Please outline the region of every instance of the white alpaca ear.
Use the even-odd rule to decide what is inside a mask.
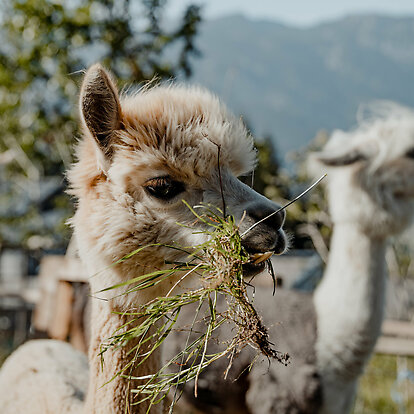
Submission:
[[[351,148],[346,151],[336,151],[333,149],[325,150],[321,152],[314,154],[315,159],[320,163],[326,166],[334,167],[337,166],[345,166],[353,164],[359,162],[363,161],[367,161],[375,155],[377,151],[377,146],[372,142],[367,142],[362,145],[352,148]]]
[[[335,154],[337,155],[322,152],[316,154],[316,159],[321,163],[327,166],[343,166],[350,165],[359,161],[367,160],[367,157],[356,149],[343,154]]]
[[[106,157],[110,157],[112,150],[111,139],[113,136],[113,132],[121,128],[121,108],[117,89],[108,72],[100,64],[96,64],[89,68],[85,75],[81,88],[80,101],[80,106],[82,119],[89,132],[96,141]]]

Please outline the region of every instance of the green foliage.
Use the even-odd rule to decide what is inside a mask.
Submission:
[[[323,185],[317,187],[305,197],[301,198],[298,202],[294,204],[290,210],[290,222],[294,233],[295,247],[302,248],[316,249],[324,261],[327,259],[329,243],[332,230],[332,224],[328,212],[328,205],[326,195],[326,189]],[[302,187],[307,185],[314,178],[310,175],[307,162],[310,153],[320,151],[329,138],[327,132],[322,130],[310,142],[307,147],[290,154],[291,160],[295,165],[295,173],[291,177],[292,183],[297,186]],[[328,171],[321,171],[322,174]]]
[[[414,409],[414,400],[412,397],[414,394],[414,384],[408,380],[401,381],[397,381],[399,372],[407,370],[414,371],[414,358],[389,355],[376,354],[371,360],[367,367],[363,376],[360,381],[359,387],[354,409],[352,414],[385,414],[412,413]],[[396,393],[401,400],[399,405],[395,400]],[[394,393],[394,399],[391,397]]]
[[[0,242],[19,243],[26,240],[30,231],[40,232],[40,226],[25,228],[28,210],[35,209],[40,220],[42,192],[39,188],[45,177],[61,175],[66,167],[72,162],[71,147],[77,134],[77,102],[81,71],[98,60],[111,69],[124,87],[126,82],[137,83],[156,77],[163,79],[183,74],[188,77],[191,73],[190,56],[197,53],[194,42],[200,20],[199,6],[189,5],[178,26],[167,31],[162,17],[167,0],[143,0],[136,2],[125,0],[91,0],[66,2],[62,0],[3,0],[0,22],[0,125],[2,132],[0,139],[0,173],[2,177],[1,189],[4,194],[16,204],[20,204],[26,196],[29,207],[15,213],[20,217],[22,232],[15,240],[9,240],[6,231],[8,214],[1,210],[0,235]],[[60,199],[57,203],[61,210],[61,221],[70,214],[71,206]],[[54,225],[43,230],[54,237]]]
[[[393,265],[389,264],[391,274],[396,275],[402,278],[414,277],[414,273],[413,248],[412,241],[406,240],[402,237],[392,240],[391,247],[394,258]]]
[[[255,144],[258,151],[258,165],[254,173],[253,181],[248,176],[245,182],[250,185],[252,181],[254,189],[277,203],[284,205],[289,200],[296,196],[316,178],[309,176],[306,166],[306,162],[309,152],[319,150],[327,139],[326,133],[322,132],[306,148],[291,155],[296,168],[293,173],[283,169],[277,155],[277,150],[271,137],[267,137],[262,140],[257,140]],[[331,224],[327,215],[327,204],[322,185],[317,187],[293,204],[287,211],[285,228],[292,237],[292,247],[296,249],[311,249],[315,247],[319,250],[324,248],[329,242]],[[322,256],[327,252],[323,251]]]

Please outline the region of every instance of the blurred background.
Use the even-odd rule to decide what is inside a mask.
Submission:
[[[0,8],[0,362],[17,346],[30,337],[49,336],[67,339],[68,331],[48,326],[49,314],[39,307],[56,288],[72,304],[84,286],[75,263],[64,285],[41,284],[41,280],[51,279],[70,244],[71,230],[65,223],[74,211],[73,201],[64,193],[67,187],[64,172],[73,161],[73,146],[79,136],[77,103],[82,73],[90,64],[99,61],[112,70],[124,91],[133,90],[140,84],[155,77],[201,84],[218,94],[236,114],[242,116],[255,138],[260,162],[254,177],[255,189],[281,204],[299,194],[311,181],[304,167],[308,152],[322,147],[334,129],[349,129],[356,125],[361,108],[375,100],[388,100],[414,107],[414,1],[306,1],[190,0],[2,0]],[[318,188],[288,209],[287,228],[293,236],[292,250],[275,267],[285,286],[311,291],[319,279],[328,254],[331,226],[323,189]],[[414,361],[410,352],[397,356],[391,353],[375,355],[364,376],[354,413],[393,413],[414,412]],[[414,321],[414,292],[413,231],[409,229],[403,237],[393,240],[387,259],[390,273],[389,318]],[[58,318],[70,319],[62,309]]]

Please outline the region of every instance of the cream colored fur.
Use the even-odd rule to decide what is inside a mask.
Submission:
[[[20,413],[35,414],[77,414],[82,413],[83,400],[88,381],[88,370],[87,359],[84,354],[74,349],[68,344],[60,341],[48,340],[38,340],[28,342],[16,350],[10,358],[6,360],[0,372],[0,410],[2,414]]]
[[[172,278],[146,291],[122,295],[124,288],[101,293],[102,289],[166,266],[165,262],[185,259],[182,252],[161,246],[151,246],[119,265],[110,265],[139,247],[155,244],[174,244],[190,247],[202,241],[205,236],[194,234],[199,225],[194,216],[181,200],[185,199],[191,205],[210,204],[222,208],[222,187],[227,211],[240,220],[244,212],[249,212],[241,225],[241,232],[261,217],[248,211],[263,210],[264,215],[279,208],[235,178],[254,169],[256,158],[252,140],[240,120],[231,115],[215,96],[202,89],[183,86],[161,86],[145,89],[135,95],[119,97],[114,81],[100,65],[94,65],[85,75],[80,98],[83,137],[77,148],[77,162],[69,172],[72,193],[78,201],[77,210],[72,222],[80,256],[88,271],[92,294],[92,328],[89,355],[89,377],[86,398],[82,403],[83,395],[74,391],[71,397],[69,390],[85,386],[88,373],[83,364],[80,368],[82,357],[63,344],[36,341],[26,345],[11,357],[0,374],[0,404],[3,414],[11,414],[30,401],[30,413],[45,413],[45,406],[52,413],[82,412],[86,414],[146,413],[148,404],[131,405],[136,401],[129,391],[137,385],[136,380],[128,380],[115,375],[132,359],[127,353],[140,339],[130,341],[127,346],[106,352],[103,367],[99,353],[101,347],[115,331],[129,320],[121,312],[133,309],[155,297],[166,293],[178,279]],[[286,243],[282,228],[284,215],[280,214],[270,222],[259,224],[245,239],[259,251],[274,250],[281,253]],[[181,183],[183,191],[166,201],[156,197],[147,188],[162,177]],[[154,355],[141,366],[127,371],[133,376],[147,375],[158,371],[160,355]],[[35,352],[44,355],[39,361],[39,369],[32,371],[28,362]],[[51,378],[48,383],[67,384],[68,389],[43,387],[45,377]],[[49,346],[53,346],[55,354],[62,353],[62,359],[47,356]],[[150,409],[152,413],[161,413],[161,404]],[[70,369],[77,370],[79,377],[67,375]],[[176,223],[193,226],[188,229]],[[27,373],[15,377],[14,372]],[[220,183],[218,164],[222,177]]]

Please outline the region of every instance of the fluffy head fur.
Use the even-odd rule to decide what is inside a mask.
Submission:
[[[335,131],[321,153],[315,154],[314,159],[329,167],[328,172],[329,204],[334,223],[351,221],[359,224],[367,235],[382,238],[401,232],[408,226],[412,218],[414,207],[414,114],[412,110],[389,103],[380,103],[374,107],[373,116],[361,122],[359,127],[352,132]]]

